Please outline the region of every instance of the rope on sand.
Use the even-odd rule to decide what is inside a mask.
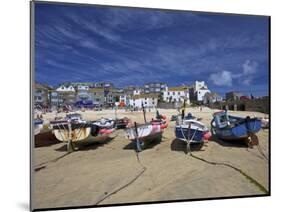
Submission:
[[[260,145],[259,144],[258,142],[257,146],[258,150],[263,157],[264,159],[268,161],[268,158],[262,150]]]
[[[139,163],[142,168],[142,169],[134,178],[124,185],[115,190],[110,193],[109,193],[105,196],[96,202],[94,205],[98,205],[99,204],[106,199],[111,196],[124,189],[130,185],[134,182],[145,172],[147,168],[142,164],[139,158],[139,155],[137,150],[136,152],[137,162]]]
[[[41,170],[39,169],[42,167],[39,167],[50,163],[56,162],[61,159],[70,154],[72,154],[68,152],[60,156],[59,157],[52,160],[48,161],[35,165],[35,169]]]
[[[223,166],[228,167],[236,171],[242,175],[248,180],[256,186],[264,193],[268,194],[269,193],[266,188],[253,178],[247,174],[242,170],[230,164],[222,162],[217,162],[209,161],[203,158],[193,155],[191,151],[190,151],[190,155],[194,158],[204,162],[211,165],[219,165]],[[258,146],[258,149],[263,156],[267,159],[267,157],[265,156],[260,148],[259,144]],[[190,140],[187,140],[182,131],[183,136],[187,143],[187,146],[189,146],[189,144]],[[190,147],[188,148],[190,149]]]
[[[217,162],[209,161],[205,159],[194,155],[190,152],[190,155],[194,158],[209,164],[214,165],[218,165],[225,166],[231,168],[236,171],[242,175],[248,180],[256,186],[264,193],[268,194],[268,190],[256,180],[247,174],[242,170],[230,164],[222,162]]]

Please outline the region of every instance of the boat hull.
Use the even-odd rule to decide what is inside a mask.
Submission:
[[[34,135],[38,135],[41,131],[43,128],[43,121],[39,120],[40,121],[35,120],[37,121],[34,121]]]
[[[185,119],[177,121],[177,124],[175,128],[175,135],[177,138],[186,142],[193,143],[203,143],[206,138],[206,140],[210,139],[205,136],[209,133],[209,131],[206,126],[202,123],[194,119]],[[191,113],[188,117],[192,117]]]
[[[204,141],[204,134],[205,132],[201,130],[191,129],[179,126],[176,126],[175,131],[175,135],[177,139],[185,141],[188,140],[190,140],[190,143],[203,143]]]
[[[43,128],[43,124],[38,124],[34,126],[34,135],[38,135],[41,131]]]
[[[251,133],[256,134],[261,128],[261,120],[254,118],[255,119],[250,119],[246,120],[246,119],[238,121],[237,123],[233,123],[227,126],[222,128],[218,128],[213,126],[213,131],[215,135],[219,138],[223,140],[243,140],[248,139]]]
[[[103,142],[107,140],[109,136],[109,134],[99,134],[95,136],[92,136],[91,133],[91,128],[83,128],[81,129],[75,129],[71,131],[71,135],[70,136],[69,130],[57,129],[53,130],[53,132],[56,138],[60,141],[65,143],[69,142],[69,140],[74,143],[96,143]]]
[[[137,128],[137,135],[136,132],[136,128],[132,127],[133,128],[128,128],[124,130],[125,132],[125,137],[131,141],[137,143],[137,138],[140,142],[140,144],[141,148],[145,148],[147,145],[148,144],[157,141],[161,141],[163,132],[163,129],[161,128],[161,124],[157,124],[153,123],[154,124],[149,123],[149,124],[138,125]]]

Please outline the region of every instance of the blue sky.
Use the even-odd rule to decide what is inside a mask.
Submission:
[[[269,61],[268,54],[268,17],[226,15],[188,12],[152,10],[72,5],[66,5],[35,3],[35,81],[42,83],[47,83],[54,86],[66,81],[80,82],[112,81],[116,86],[121,87],[129,85],[142,85],[147,82],[166,82],[170,86],[175,86],[183,84],[190,84],[197,80],[205,80],[210,89],[221,94],[233,90],[241,91],[246,94],[263,95],[268,95],[268,65]]]

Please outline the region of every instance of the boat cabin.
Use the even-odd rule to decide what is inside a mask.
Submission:
[[[213,116],[215,121],[216,127],[221,128],[223,128],[229,125],[230,124],[230,120],[228,115],[227,112],[228,111],[220,111],[213,114]]]

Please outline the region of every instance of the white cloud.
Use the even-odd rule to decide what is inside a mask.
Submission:
[[[223,71],[211,74],[210,77],[210,78],[215,85],[220,86],[232,86],[232,73],[228,71],[224,70]]]
[[[256,73],[258,65],[258,63],[254,61],[246,60],[242,65],[243,69],[243,73],[246,75],[248,75]]]
[[[88,48],[97,49],[98,47],[93,41],[85,40],[84,40],[80,42],[80,46]]]
[[[232,73],[228,71],[224,70],[223,71],[214,73],[210,75],[210,78],[215,85],[220,86],[232,86],[232,83],[233,79],[239,80],[240,83],[244,85],[249,86],[251,83],[253,79],[253,75],[257,72],[258,64],[256,61],[246,60],[245,61],[242,65],[243,69],[243,71],[242,72],[235,74]]]
[[[247,85],[245,86],[249,86],[252,81],[252,79],[250,78],[246,78],[248,79],[244,79],[242,82],[242,84]]]

